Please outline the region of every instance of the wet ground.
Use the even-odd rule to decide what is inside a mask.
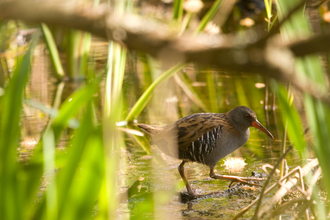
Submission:
[[[251,203],[260,193],[261,187],[244,185],[240,183],[234,184],[229,188],[230,182],[222,180],[215,180],[209,177],[209,170],[207,166],[195,163],[189,163],[185,165],[186,171],[188,175],[188,179],[196,193],[201,194],[205,194],[217,192],[216,196],[192,199],[188,197],[183,182],[180,177],[177,168],[181,161],[164,155],[158,149],[154,149],[157,159],[162,158],[161,162],[155,163],[151,156],[146,156],[143,151],[136,146],[128,146],[126,154],[129,158],[127,161],[127,168],[126,179],[131,180],[122,189],[123,193],[130,187],[130,197],[127,203],[125,199],[121,205],[121,216],[123,219],[129,215],[139,217],[140,204],[148,201],[148,197],[158,195],[154,198],[162,198],[158,196],[164,194],[164,201],[169,197],[169,202],[156,202],[157,215],[161,215],[160,219],[230,219],[236,215],[240,210]],[[222,160],[217,165],[216,169],[219,174],[247,177],[253,175],[261,175],[261,177],[266,177],[261,167],[265,164],[275,164],[279,156],[279,142],[274,141],[271,145],[266,145],[269,140],[263,139],[254,139],[253,136],[247,144]],[[288,165],[292,167],[297,165],[301,162],[293,151],[288,157]],[[244,215],[242,219],[249,219],[254,215],[253,208]],[[254,151],[259,150],[260,154],[252,153],[248,146],[259,145]],[[149,210],[150,217],[147,216],[148,210],[145,210],[145,219],[151,218],[153,210]],[[266,196],[265,199],[269,198],[275,191]],[[249,155],[242,158],[241,155]]]
[[[187,177],[195,192],[199,194],[206,194],[214,192],[220,192],[216,197],[195,199],[188,202],[181,199],[180,194],[185,193],[185,186],[179,175],[177,168],[182,161],[165,156],[156,148],[152,148],[152,155],[147,155],[136,143],[132,137],[128,134],[126,149],[122,149],[122,157],[117,180],[119,188],[118,196],[122,195],[118,219],[218,219],[230,219],[251,202],[260,193],[260,187],[249,186],[238,184],[229,189],[229,181],[215,180],[209,177],[209,169],[204,165],[193,163],[189,163],[185,165]],[[249,141],[242,147],[226,157],[218,163],[216,169],[219,174],[240,176],[245,177],[251,176],[252,172],[263,173],[261,166],[265,164],[274,165],[280,156],[280,149],[282,142],[279,138],[283,132],[280,120],[276,121],[271,110],[268,115],[270,119],[267,124],[267,117],[264,113],[264,86],[263,79],[241,75],[233,77],[223,73],[216,73],[219,81],[217,85],[223,98],[215,104],[225,109],[229,109],[238,103],[253,106],[260,122],[267,126],[277,139],[273,140],[268,139],[266,135],[252,127]],[[40,45],[40,50],[36,50],[36,57],[30,82],[29,88],[31,98],[50,107],[54,103],[52,99],[57,88],[49,70],[49,74],[44,74],[50,67],[49,60],[44,55],[44,45]],[[21,161],[26,160],[40,136],[41,132],[48,120],[48,115],[41,115],[40,111],[26,105],[24,109],[24,117],[22,129],[22,145],[19,150]],[[202,71],[196,77],[194,85],[197,91],[205,91],[205,75]],[[287,158],[289,167],[293,167],[301,164],[298,154],[292,151]],[[149,108],[149,113],[163,117],[158,121],[166,119],[172,122],[173,114],[167,112],[164,116],[155,109]],[[58,152],[65,152],[66,140],[70,137],[65,137],[57,148]],[[197,109],[187,97],[184,97],[186,109]],[[245,92],[249,90],[254,87],[253,101],[249,101]],[[253,214],[253,209],[245,214],[243,219],[249,219]],[[145,122],[142,117],[139,122]],[[167,96],[168,100],[174,100]],[[235,160],[231,158],[241,158]],[[47,185],[46,181],[43,186]],[[65,85],[70,88],[70,85]]]

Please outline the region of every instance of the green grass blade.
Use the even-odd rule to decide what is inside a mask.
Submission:
[[[306,110],[306,114],[311,133],[313,136],[314,146],[313,146],[323,172],[323,182],[328,195],[330,192],[330,173],[324,171],[330,170],[330,162],[328,158],[330,154],[330,140],[329,136],[330,130],[330,109],[320,101],[312,99],[309,95],[305,94],[304,101],[304,106]],[[300,9],[296,13],[292,15],[290,20],[284,23],[282,30],[283,38],[291,40],[303,37],[307,38],[312,35],[311,27],[309,26],[309,22],[305,16],[304,9]],[[321,63],[317,55],[312,55],[303,58],[297,59],[296,64],[297,73],[308,77],[312,80],[318,83],[326,89],[328,89],[326,75],[323,71]],[[278,0],[278,8],[279,18],[283,18],[293,8],[301,2],[300,0],[287,1],[283,0]],[[320,207],[324,205],[319,203],[316,205],[321,213],[317,213],[319,219],[325,219],[329,210],[329,200],[328,203],[326,212]],[[318,195],[313,194],[313,197]]]
[[[301,156],[306,156],[304,153],[307,147],[304,135],[304,132],[302,124],[299,113],[290,101],[288,93],[284,86],[279,85],[274,81],[273,80],[272,85],[275,90],[278,97],[283,120],[283,124],[287,124],[287,127],[288,135],[294,146],[299,152]]]
[[[87,75],[88,76],[87,72],[88,62],[89,53],[92,40],[92,35],[89,33],[84,33],[83,37],[82,38],[82,47],[81,49],[82,51],[80,63],[80,70],[81,74]]]
[[[267,14],[267,18],[270,19],[272,10],[272,1],[266,0],[264,0],[266,12]]]
[[[60,135],[60,134],[65,127],[67,127],[70,122],[70,119],[76,115],[88,101],[92,99],[93,96],[99,87],[98,88],[99,79],[98,79],[85,86],[74,93],[63,103],[58,115],[54,120],[52,124],[52,127],[54,131],[55,136],[55,140],[57,141]]]
[[[103,120],[104,127],[103,128],[103,135],[105,158],[106,156],[105,165],[105,177],[101,184],[102,184],[99,196],[99,205],[100,209],[98,218],[103,219],[116,219],[118,204],[118,200],[114,199],[117,193],[117,183],[113,180],[117,179],[118,164],[120,159],[120,149],[125,147],[123,136],[122,132],[119,132],[116,127],[116,122],[120,121],[122,116],[123,102],[122,97],[123,93],[122,88],[125,70],[126,60],[126,49],[115,43],[111,42],[109,43],[108,58],[108,67],[105,89],[106,90]],[[132,0],[126,1],[116,1],[113,8],[118,13],[131,12],[133,4]]]
[[[112,80],[113,63],[114,49],[113,51],[114,43],[115,42],[109,42],[108,50],[107,67],[107,75],[105,83],[105,87],[104,108],[104,114],[105,116],[109,116],[110,115],[111,103],[111,98],[112,84],[113,78]]]
[[[93,208],[99,192],[104,175],[104,153],[102,137],[102,130],[100,129],[93,131],[90,128],[89,136],[85,144],[84,151],[81,157],[81,165],[78,167],[83,171],[76,174],[74,181],[72,182],[72,186],[70,191],[65,199],[65,203],[63,212],[64,216],[60,219],[68,219],[66,220],[77,219],[81,220],[86,219],[90,219],[93,212]]]
[[[46,44],[50,54],[51,60],[55,70],[55,77],[59,78],[57,79],[62,79],[64,76],[64,71],[62,66],[57,48],[53,37],[51,32],[46,24],[42,23],[41,25],[41,29],[43,33]]]
[[[236,95],[239,105],[241,105],[250,106],[249,101],[249,97],[248,99],[247,95],[251,95],[251,94],[253,90],[248,93],[247,93],[245,88],[243,84],[243,79],[234,79],[235,87],[236,91]]]
[[[57,188],[55,182],[56,177],[55,172],[55,144],[54,133],[52,129],[49,128],[48,127],[43,135],[43,148],[44,164],[44,168],[45,174],[46,172],[48,176],[52,176],[49,185],[47,186],[46,193],[46,218],[50,220],[54,220],[57,219],[58,213]]]
[[[34,44],[34,40],[24,56],[18,59],[18,61],[12,77],[8,85],[5,89],[5,93],[1,98],[1,110],[0,117],[1,117],[0,132],[0,199],[0,219],[23,219],[23,212],[26,204],[21,204],[21,201],[25,201],[25,197],[26,193],[21,191],[20,183],[18,174],[19,174],[20,168],[16,157],[16,153],[19,140],[20,132],[19,126],[22,107],[23,94],[28,78],[30,71],[30,62],[32,51]]]
[[[212,112],[219,112],[219,105],[217,97],[217,90],[216,81],[214,75],[215,74],[211,71],[206,73],[207,82],[208,94],[210,102],[210,108]]]
[[[179,64],[168,70],[164,73],[156,80],[153,83],[143,94],[135,104],[131,110],[128,114],[125,120],[127,121],[131,121],[139,115],[142,111],[150,99],[153,91],[159,85],[168,79],[176,72],[183,68],[186,64],[179,63]],[[213,5],[206,15],[203,18],[195,32],[196,33],[203,31],[207,24],[214,16],[219,9],[221,4],[222,0],[217,0]]]
[[[66,215],[64,211],[66,206],[72,206],[67,199],[68,198],[68,194],[71,189],[75,187],[73,184],[73,180],[78,170],[80,164],[82,160],[82,156],[86,148],[86,144],[90,136],[93,131],[92,111],[91,102],[87,106],[86,111],[81,121],[81,125],[77,130],[71,142],[72,144],[69,149],[67,155],[65,166],[63,167],[58,175],[57,181],[58,191],[59,217],[62,218]]]
[[[122,95],[122,88],[125,70],[126,54],[127,52],[125,48],[123,48],[117,44],[115,44],[115,57],[120,60],[116,60],[114,68],[113,81],[113,86],[112,97],[113,101],[111,102],[117,103],[117,102],[120,98]]]
[[[78,78],[83,75],[82,74],[80,71],[79,54],[80,40],[81,42],[82,35],[81,31],[74,30],[70,30],[69,29],[67,39],[68,37],[68,53],[67,58],[68,70],[68,74],[72,79],[77,78]]]
[[[206,112],[210,112],[210,111],[206,105],[205,105],[198,92],[197,93],[191,84],[191,83],[188,77],[185,73],[181,73],[183,74],[179,74],[175,75],[175,79],[176,81],[188,96],[193,102]]]
[[[139,99],[135,104],[129,113],[126,118],[126,121],[133,121],[142,111],[148,102],[151,97],[152,92],[162,83],[167,80],[174,74],[185,66],[187,64],[182,64],[180,63],[178,64],[161,75],[158,79],[153,82],[151,86],[148,87],[148,88]]]
[[[183,0],[176,0],[174,1],[173,12],[173,20],[181,21],[183,13]]]
[[[216,0],[213,4],[209,11],[208,11],[199,24],[195,32],[195,33],[199,33],[199,32],[203,31],[207,24],[208,24],[218,11],[220,7],[223,0]]]

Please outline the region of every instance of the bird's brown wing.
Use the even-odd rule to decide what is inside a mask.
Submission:
[[[228,118],[226,114],[205,113],[200,113],[196,114],[190,115],[181,119],[170,125],[163,127],[154,126],[150,125],[138,125],[151,139],[151,144],[155,145],[162,150],[166,154],[178,158],[179,151],[181,152],[188,151],[188,147],[195,141],[202,137],[210,131],[219,128],[219,126],[231,126],[229,122]],[[220,132],[220,129],[217,130]]]
[[[178,133],[178,140],[179,150],[184,151],[188,150],[188,148],[191,144],[193,142],[201,138],[204,134],[221,126],[231,126],[226,114],[204,113],[200,113],[198,114],[194,114],[186,117],[176,122]]]

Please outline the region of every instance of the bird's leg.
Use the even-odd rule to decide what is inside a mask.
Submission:
[[[185,182],[188,193],[190,195],[194,197],[199,197],[199,195],[195,194],[190,185],[185,175],[184,168],[184,164],[187,162],[183,161],[181,161],[183,162],[179,165],[178,170],[180,174],[180,175],[184,182]]]
[[[231,181],[230,185],[228,186],[230,187],[232,182],[239,182],[244,183],[249,185],[260,186],[259,184],[255,184],[253,183],[247,182],[247,180],[262,181],[266,179],[264,178],[246,177],[231,176],[227,175],[219,175],[215,173],[215,169],[214,167],[210,167],[210,177],[216,179],[222,179]]]

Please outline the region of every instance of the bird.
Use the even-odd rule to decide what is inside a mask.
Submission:
[[[215,169],[217,162],[246,143],[250,134],[249,127],[255,127],[263,132],[273,139],[273,135],[258,121],[255,112],[251,109],[245,106],[238,106],[225,113],[198,113],[186,116],[171,124],[166,126],[162,126],[142,124],[136,124],[150,139],[150,143],[157,146],[161,151],[170,156],[176,158],[183,160],[178,168],[179,173],[185,184],[188,194],[194,197],[201,197],[191,187],[185,174],[184,167],[185,163],[190,162],[195,162],[206,165],[210,168],[210,177],[216,179],[222,179],[229,180],[233,182],[246,182],[246,178],[216,174]]]

